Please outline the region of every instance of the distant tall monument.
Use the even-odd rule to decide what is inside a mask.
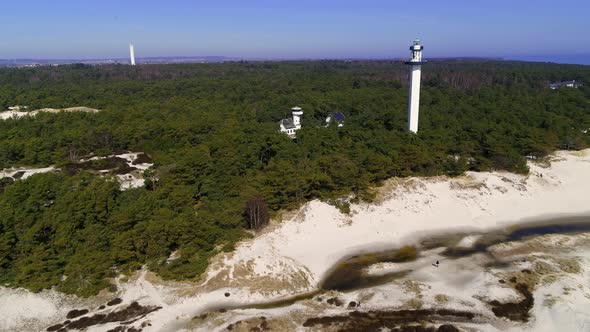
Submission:
[[[427,64],[422,59],[422,53],[423,47],[420,43],[420,39],[415,39],[413,45],[410,47],[412,58],[408,61],[404,63],[411,66],[410,85],[408,117],[408,130],[417,134],[418,129],[419,109],[420,90],[421,70],[421,65]]]
[[[129,45],[130,57],[130,62],[131,66],[135,66],[136,65],[134,49],[134,45],[132,44]]]

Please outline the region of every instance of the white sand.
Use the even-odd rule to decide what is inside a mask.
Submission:
[[[486,254],[478,254],[447,260],[442,256],[438,256],[439,249],[422,252],[420,258],[412,263],[394,264],[399,268],[391,270],[393,264],[375,264],[373,269],[383,268],[385,273],[408,268],[414,270],[407,276],[382,285],[344,292],[332,292],[320,294],[324,302],[318,303],[315,298],[299,302],[290,306],[277,308],[234,310],[196,327],[193,331],[224,331],[229,324],[249,318],[264,316],[268,318],[277,317],[284,320],[294,316],[299,320],[295,325],[299,327],[306,318],[328,315],[343,315],[350,311],[343,307],[335,307],[325,303],[326,298],[336,297],[346,304],[353,301],[361,304],[361,311],[376,310],[394,310],[416,308],[415,303],[419,301],[424,309],[441,308],[478,313],[481,317],[468,324],[458,323],[462,327],[472,327],[474,331],[587,331],[590,326],[590,283],[590,252],[588,247],[580,248],[575,242],[588,243],[589,235],[548,235],[531,241],[543,244],[553,243],[555,247],[567,249],[554,251],[551,255],[545,252],[529,253],[526,261],[517,260],[513,261],[514,257],[509,257],[512,263],[504,267],[490,268],[485,265],[494,260]],[[527,323],[520,323],[496,318],[487,302],[494,300],[505,302],[519,302],[523,298],[509,283],[501,284],[498,280],[506,273],[517,273],[523,269],[535,269],[530,261],[534,256],[555,268],[555,279],[547,278],[554,272],[549,272],[540,280],[548,280],[535,285],[533,293],[535,304],[531,312],[531,320]],[[543,259],[548,256],[560,258],[581,258],[582,271],[578,273],[564,273],[554,261]],[[555,303],[548,305],[545,300],[549,297],[555,298]],[[440,267],[435,267],[430,264],[437,259],[441,261]],[[519,247],[523,242],[513,242],[512,247]]]
[[[459,243],[457,243],[456,247],[465,248],[471,248],[481,236],[482,235],[469,235],[460,240]]]
[[[127,160],[127,164],[131,167],[137,168],[138,170],[127,174],[117,175],[117,179],[121,186],[121,190],[126,190],[134,188],[139,188],[144,186],[145,182],[143,175],[145,171],[149,168],[153,166],[153,163],[146,163],[132,164],[142,152],[128,152],[128,153],[118,155],[114,155]]]
[[[33,117],[40,113],[52,113],[71,112],[75,112],[96,113],[101,111],[99,110],[86,107],[73,107],[61,109],[46,108],[35,110],[29,112],[23,111],[17,111],[13,110],[5,111],[0,112],[0,119],[3,120],[14,118],[20,118],[26,116]]]
[[[239,266],[251,265],[256,274],[278,279],[284,278],[286,266],[291,266],[291,270],[306,271],[310,282],[309,290],[315,288],[329,268],[341,259],[359,251],[392,248],[413,243],[418,239],[432,233],[453,232],[459,230],[484,230],[544,218],[590,213],[590,203],[587,197],[587,192],[590,185],[590,149],[579,152],[558,152],[549,169],[530,163],[531,175],[524,176],[501,172],[485,173],[469,173],[461,179],[430,178],[416,178],[403,180],[407,185],[398,186],[381,205],[365,204],[352,206],[352,216],[344,216],[333,206],[316,200],[305,205],[294,218],[284,221],[277,227],[257,237],[238,246],[233,254],[223,258],[222,266],[212,265],[206,276],[208,280],[223,272],[233,271]],[[177,319],[190,319],[209,303],[230,302],[221,300],[218,293],[214,292],[183,300],[182,306],[171,306],[154,314],[152,321],[154,331],[165,330],[171,331],[178,328]],[[293,293],[293,289],[284,289],[276,291],[276,298]],[[253,290],[247,298],[250,302],[259,300],[261,295]],[[243,294],[244,289],[228,289],[232,294],[236,292]],[[470,278],[466,275],[459,278]]]
[[[133,163],[137,158],[140,154],[143,154],[143,152],[130,152],[122,154],[116,155],[114,156],[119,157],[125,159],[126,159],[129,166],[137,168],[143,171],[144,171],[150,167],[153,166],[153,163],[145,163],[133,164]]]
[[[25,173],[19,178],[21,179],[25,179],[35,174],[52,172],[56,170],[56,168],[52,166],[48,167],[42,168],[12,168],[8,169],[0,170],[0,179],[6,177],[12,177],[17,173],[21,171]]]
[[[585,251],[586,270],[584,274],[561,279],[557,282],[547,287],[542,287],[534,293],[535,301],[540,305],[535,305],[532,310],[532,314],[534,321],[529,325],[530,331],[541,332],[564,331],[590,331],[590,251]],[[553,296],[558,295],[559,299],[554,305],[543,305],[546,295]],[[568,292],[563,290],[569,287],[575,288]],[[508,331],[518,331],[518,328],[513,328]]]
[[[153,166],[153,163],[145,163],[133,164],[133,163],[142,152],[129,152],[121,154],[115,155],[111,155],[103,157],[96,156],[89,158],[80,160],[84,162],[95,160],[105,159],[109,157],[117,157],[125,159],[127,161],[127,165],[131,167],[138,169],[126,174],[117,174],[116,176],[117,180],[120,184],[121,190],[126,190],[134,188],[139,188],[144,186],[145,182],[143,175],[145,171],[149,168]],[[108,173],[110,170],[100,170],[97,172],[104,173]]]
[[[116,177],[121,186],[121,190],[127,190],[129,189],[143,187],[145,182],[143,175],[147,169],[153,166],[153,163],[146,163],[132,164],[142,152],[129,152],[122,154],[108,156],[111,157],[119,157],[125,159],[129,166],[138,169],[126,174],[117,174]],[[34,174],[51,172],[57,170],[54,166],[42,168],[13,168],[0,170],[0,179],[6,177],[12,177],[17,173],[21,171],[25,173],[19,178],[24,180]],[[93,157],[86,159],[82,159],[81,161],[85,162],[93,160],[98,160],[108,158],[106,157]],[[99,173],[108,173],[110,170],[98,170]]]
[[[116,175],[117,179],[117,180],[120,184],[121,191],[122,190],[126,190],[134,188],[139,188],[144,186],[145,180],[137,175],[127,174],[123,174],[125,175]]]
[[[13,111],[2,111],[4,112],[0,112],[0,119],[3,120],[9,119],[12,118],[19,118],[25,116],[27,116],[29,112]]]
[[[45,291],[35,294],[23,289],[11,289],[0,286],[0,331],[32,331],[39,330],[39,325],[43,326],[54,320],[56,316],[65,316],[68,311],[72,309],[68,302],[67,296],[58,293],[54,291]]]
[[[276,229],[239,246],[231,260],[226,264],[236,264],[254,259],[257,266],[269,273],[267,266],[275,266],[280,262],[303,266],[310,270],[315,285],[331,266],[344,257],[364,249],[393,248],[412,243],[429,233],[453,232],[459,230],[483,230],[551,216],[576,215],[590,213],[590,202],[587,195],[590,187],[590,149],[579,152],[559,152],[550,168],[544,168],[530,163],[531,174],[542,174],[543,178],[536,175],[524,176],[501,172],[487,173],[470,172],[461,179],[444,179],[415,178],[404,180],[408,185],[398,186],[381,205],[365,204],[351,206],[352,216],[344,216],[333,206],[316,200],[305,205],[297,216],[283,223]],[[282,273],[279,268],[270,272]],[[351,221],[350,225],[345,224],[347,219]]]
[[[580,152],[558,152],[549,169],[530,163],[531,175],[525,176],[499,172],[489,173],[469,173],[461,179],[431,178],[399,179],[404,184],[393,188],[381,204],[352,205],[352,216],[343,215],[334,207],[319,201],[312,201],[301,208],[295,217],[271,227],[255,238],[240,243],[233,254],[219,255],[213,262],[204,277],[204,284],[218,282],[218,277],[227,273],[229,280],[236,279],[236,271],[247,266],[250,273],[245,279],[253,282],[233,287],[216,286],[213,291],[204,291],[185,297],[178,297],[172,289],[154,286],[143,278],[123,286],[122,296],[127,302],[139,297],[142,303],[163,305],[162,309],[146,317],[153,325],[143,331],[177,331],[204,309],[218,306],[274,299],[315,288],[328,269],[341,259],[359,251],[392,248],[412,243],[429,234],[470,230],[484,230],[545,217],[586,214],[590,212],[590,203],[587,197],[590,184],[590,149]],[[434,285],[442,290],[469,288],[469,292],[480,292],[483,297],[488,291],[481,285],[491,285],[487,277],[479,275],[467,261],[462,273],[450,274],[454,278]],[[272,295],[258,291],[254,281],[261,277],[268,281],[281,280],[294,274],[306,276],[308,285],[294,285],[275,290]],[[550,322],[569,321],[581,315],[579,311],[558,306],[549,313],[540,308],[534,314],[561,316]],[[492,295],[503,297],[515,296],[514,291],[494,286]],[[587,294],[585,290],[570,304],[588,305]],[[385,293],[383,301],[393,301],[396,297]],[[431,277],[417,272],[416,276],[428,281]],[[224,297],[224,292],[230,292],[232,297]],[[465,244],[471,243],[474,239],[468,239]],[[387,266],[394,270],[398,266]],[[549,322],[538,321],[549,326]],[[188,286],[199,289],[198,285]]]

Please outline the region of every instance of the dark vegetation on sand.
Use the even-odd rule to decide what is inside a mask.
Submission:
[[[45,331],[56,331],[63,332],[71,330],[84,330],[91,326],[117,322],[123,325],[128,325],[144,317],[150,313],[161,309],[161,307],[155,306],[142,306],[137,302],[133,302],[124,308],[107,313],[97,313],[85,316],[88,312],[88,310],[77,310],[72,317],[66,317],[69,318],[84,316],[77,319],[71,320],[67,320],[61,323],[48,327]],[[114,331],[129,331],[128,327],[122,326],[115,329]],[[136,328],[134,331],[138,331]]]
[[[416,310],[368,311],[364,312],[354,311],[350,312],[346,315],[326,316],[307,319],[302,326],[307,327],[328,329],[342,331],[379,331],[385,328],[391,329],[393,331],[457,331],[459,330],[448,322],[471,322],[478,315],[470,312],[442,309],[438,310],[432,309],[420,309]],[[445,323],[437,328],[433,326],[425,326],[419,324],[422,322],[427,322],[431,323],[438,322]]]
[[[530,311],[534,305],[534,298],[528,287],[525,283],[519,283],[515,285],[515,289],[522,295],[523,299],[518,302],[513,302],[501,303],[496,300],[492,301],[489,303],[492,307],[493,313],[498,317],[503,317],[515,321],[527,322],[530,317]]]
[[[406,275],[410,271],[398,271],[382,275],[374,276],[367,275],[365,271],[367,267],[377,263],[401,263],[413,261],[418,257],[418,249],[413,246],[405,246],[398,249],[381,252],[363,254],[344,259],[331,269],[319,285],[322,290],[335,290],[344,291],[348,290],[368,287],[386,283]]]
[[[0,284],[26,287],[35,291],[54,286],[64,292],[89,295],[109,286],[108,279],[122,272],[132,272],[144,264],[164,278],[185,279],[198,278],[207,266],[209,258],[220,250],[230,250],[236,241],[244,237],[246,202],[255,197],[268,206],[270,217],[280,209],[293,208],[312,198],[330,199],[349,192],[357,199],[371,200],[370,187],[391,176],[434,175],[458,175],[468,169],[479,171],[500,169],[526,173],[525,155],[543,156],[556,149],[580,149],[588,146],[590,138],[584,131],[590,128],[590,83],[578,89],[548,90],[548,82],[572,79],[590,82],[590,67],[536,63],[485,61],[457,61],[435,62],[424,68],[419,135],[409,135],[406,130],[407,85],[408,69],[400,62],[381,61],[363,62],[319,61],[315,62],[252,63],[128,66],[67,66],[0,70],[0,109],[12,105],[61,108],[81,105],[101,109],[100,113],[39,114],[34,118],[0,121],[0,167],[56,165],[72,172],[36,175],[24,180],[0,180]],[[109,155],[120,150],[145,151],[156,163],[146,174],[146,187],[122,192],[116,183],[84,167],[71,167],[72,156]],[[277,132],[277,120],[289,115],[290,107],[297,105],[304,109],[303,128],[294,142]],[[345,127],[323,127],[325,116],[338,110],[346,115]],[[166,261],[173,251],[178,251],[178,259]],[[111,167],[122,166],[114,158]]]

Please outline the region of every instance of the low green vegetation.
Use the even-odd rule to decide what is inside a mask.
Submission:
[[[406,262],[415,260],[418,256],[418,249],[414,246],[407,245],[397,250],[393,256],[393,260],[396,262]]]
[[[27,105],[31,108],[85,106],[104,110],[98,113],[39,114],[34,118],[0,121],[0,167],[67,165],[73,156],[106,155],[119,150],[145,151],[154,159],[155,167],[146,173],[146,187],[122,192],[114,180],[86,172],[39,174],[19,181],[0,180],[0,283],[37,290],[55,286],[64,292],[89,295],[109,286],[109,278],[121,273],[129,273],[146,264],[166,279],[197,279],[206,268],[209,257],[222,250],[231,250],[234,244],[247,233],[246,203],[254,197],[262,200],[272,216],[277,210],[295,208],[307,200],[318,198],[327,200],[350,194],[363,200],[372,197],[367,189],[388,177],[422,175],[459,175],[468,170],[504,170],[527,173],[525,155],[541,157],[556,149],[582,149],[590,144],[590,88],[548,90],[549,81],[575,79],[590,83],[590,67],[481,60],[434,62],[424,68],[419,135],[407,134],[406,127],[408,68],[397,62],[342,62],[338,61],[129,66],[68,66],[21,69],[0,69],[0,107]],[[304,109],[303,127],[294,141],[278,133],[277,120],[290,115],[289,109],[296,104]],[[338,111],[346,114],[345,127],[323,127],[326,115]],[[167,260],[172,252],[177,252],[178,259]]]

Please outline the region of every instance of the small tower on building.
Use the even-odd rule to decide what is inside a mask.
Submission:
[[[136,65],[134,49],[134,45],[132,44],[129,45],[130,57],[130,62],[131,66],[135,66]]]
[[[279,123],[279,128],[281,133],[285,133],[292,139],[296,138],[296,131],[301,129],[301,119],[303,112],[301,108],[296,106],[292,108],[292,119],[282,119]]]
[[[301,127],[301,118],[303,114],[303,112],[301,108],[296,106],[292,108],[293,124],[295,125],[296,129],[300,129]]]
[[[418,129],[419,111],[420,88],[421,72],[421,66],[427,63],[422,60],[422,53],[423,47],[420,43],[420,39],[415,39],[412,46],[410,46],[411,54],[411,59],[405,63],[410,66],[411,70],[410,79],[409,106],[408,111],[408,130],[417,134]]]

